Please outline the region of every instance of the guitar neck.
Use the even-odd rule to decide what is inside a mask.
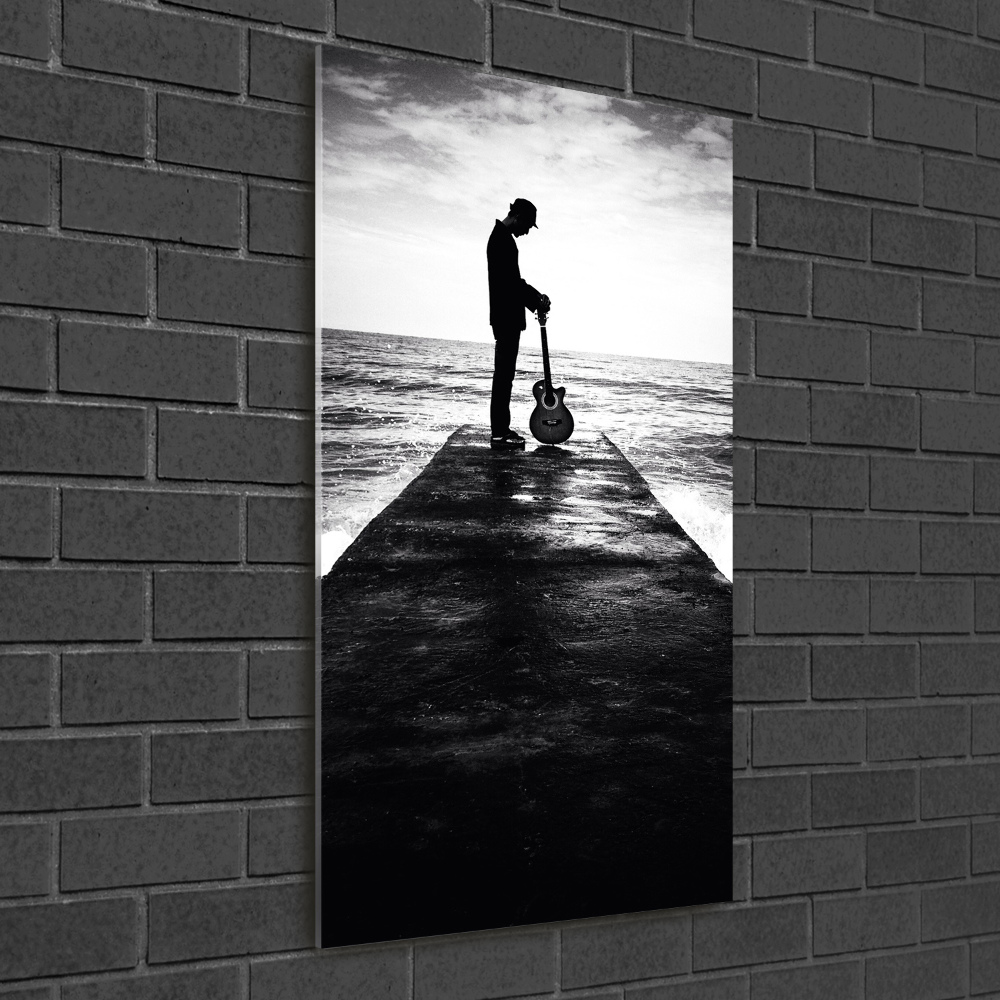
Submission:
[[[551,397],[552,391],[550,368],[548,351],[546,325],[540,324],[541,336],[541,341],[543,358],[544,378],[546,395]]]

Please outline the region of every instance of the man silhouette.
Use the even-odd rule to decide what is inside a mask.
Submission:
[[[502,220],[497,220],[487,245],[490,306],[490,322],[495,340],[495,352],[490,411],[491,431],[491,448],[505,450],[524,448],[525,439],[510,428],[510,398],[518,351],[520,334],[526,327],[525,308],[548,310],[551,301],[521,278],[515,237],[525,236],[531,228],[536,228],[536,207],[524,198],[516,198],[510,205],[509,214]]]

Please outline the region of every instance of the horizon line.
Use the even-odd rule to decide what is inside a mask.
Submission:
[[[476,343],[488,346],[493,343],[487,339],[477,340],[465,338],[396,333],[386,333],[379,331],[373,331],[321,326],[321,333],[340,333],[387,337],[398,337],[409,339],[439,340],[456,343]],[[684,363],[704,364],[732,368],[733,361],[712,361],[704,359],[682,358],[658,355],[626,354],[611,352],[599,352],[580,349],[561,349],[570,354],[586,354],[598,357],[623,357],[662,361],[673,361]],[[521,348],[527,350],[536,349],[540,351],[540,347],[536,347],[522,343]]]

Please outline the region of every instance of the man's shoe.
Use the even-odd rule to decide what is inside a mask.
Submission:
[[[490,445],[492,449],[499,450],[505,450],[524,449],[525,445],[525,439],[514,431],[509,430],[502,435],[494,435],[491,439]]]

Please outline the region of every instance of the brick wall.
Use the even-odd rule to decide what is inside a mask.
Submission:
[[[794,997],[906,999],[1000,996],[1000,333],[1000,5],[989,0],[6,0],[0,4],[0,642],[0,996],[50,1000],[328,997],[419,1000],[573,996],[624,1000],[776,1000]],[[336,39],[702,108],[735,118],[734,332],[736,384],[735,904],[323,953],[312,951],[312,764],[312,43]]]

